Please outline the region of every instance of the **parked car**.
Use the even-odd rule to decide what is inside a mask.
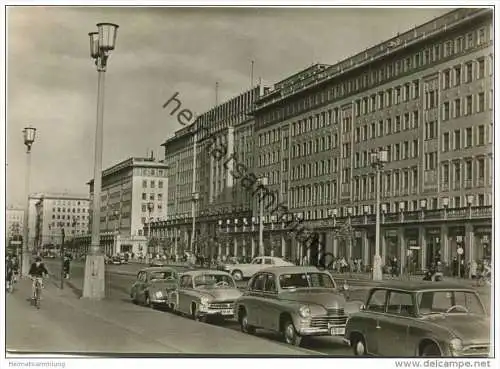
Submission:
[[[162,267],[166,265],[167,264],[166,260],[158,259],[152,259],[150,262],[150,267]]]
[[[247,291],[235,302],[235,309],[242,331],[253,335],[258,327],[281,333],[288,344],[299,345],[303,336],[331,336],[344,337],[345,325],[349,314],[359,310],[362,303],[346,302],[342,288],[338,288],[333,278],[329,272],[319,270],[315,267],[303,266],[271,267],[256,273],[249,282]]]
[[[171,294],[172,310],[191,316],[194,320],[206,320],[209,318],[218,318],[229,319],[234,317],[234,301],[243,294],[237,287],[235,282],[231,275],[226,272],[210,270],[193,270],[183,273],[180,277],[178,289]]]
[[[261,270],[274,266],[293,266],[294,264],[290,263],[279,257],[274,257],[267,256],[263,257],[257,257],[253,259],[251,263],[247,264],[239,263],[227,263],[223,265],[221,269],[231,274],[235,280],[239,281],[245,278],[250,278],[256,273]]]
[[[170,306],[170,302],[168,298],[171,292],[177,288],[178,282],[178,273],[175,269],[167,267],[151,267],[142,269],[138,272],[136,280],[131,288],[130,295],[131,298],[134,303],[140,303],[154,308],[161,305],[166,307]]]
[[[350,345],[357,356],[370,355],[397,357],[407,357],[428,356],[488,357],[490,353],[490,320],[476,290],[448,283],[406,282],[391,282],[371,289],[365,305],[360,311],[349,318],[345,334],[345,342]]]

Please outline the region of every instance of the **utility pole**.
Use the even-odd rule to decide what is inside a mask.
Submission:
[[[65,242],[65,230],[63,226],[61,229],[61,234],[62,238],[61,245],[60,253],[61,259],[61,273],[60,288],[61,290],[64,289],[64,281],[65,277],[64,268],[64,262],[65,246],[64,248]],[[61,223],[62,225],[65,223]]]

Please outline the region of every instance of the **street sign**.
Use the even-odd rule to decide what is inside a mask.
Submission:
[[[22,243],[22,241],[21,241],[15,240],[17,241],[11,241],[10,243],[13,245],[21,245]]]
[[[420,246],[410,246],[409,249],[412,250],[420,250]]]
[[[459,247],[457,250],[457,254],[460,255],[462,255],[464,252],[463,248]]]

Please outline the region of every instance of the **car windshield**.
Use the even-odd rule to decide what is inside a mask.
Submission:
[[[165,280],[170,278],[174,278],[174,273],[171,271],[157,271],[155,272],[151,272],[150,276],[150,280],[152,281],[159,280]]]
[[[469,291],[460,291],[448,290],[446,291],[428,291],[417,294],[417,302],[419,309],[419,313],[423,315],[439,313],[458,314],[468,313],[485,315],[483,307],[476,293]]]
[[[335,285],[332,279],[328,274],[324,273],[302,273],[286,274],[280,275],[279,279],[279,283],[282,289],[309,288],[335,288]]]
[[[234,281],[231,276],[222,274],[203,274],[195,277],[194,282],[195,288],[201,287],[204,288],[225,288],[229,287],[234,288],[236,287]]]

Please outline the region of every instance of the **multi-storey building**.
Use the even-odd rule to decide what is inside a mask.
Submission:
[[[34,246],[36,250],[40,251],[47,248],[57,248],[61,245],[62,239],[62,229],[64,229],[66,241],[78,236],[87,233],[89,221],[89,201],[88,196],[72,194],[54,194],[44,193],[37,196],[37,201],[35,205],[34,240]]]
[[[100,222],[101,244],[106,254],[111,255],[119,253],[132,252],[136,254],[146,254],[145,244],[146,239],[143,233],[143,226],[153,221],[165,220],[168,212],[166,205],[168,193],[167,165],[152,158],[137,158],[133,157],[125,160],[103,171],[102,176]],[[84,236],[79,238],[79,243],[83,245],[83,249],[87,250],[91,240],[90,231]],[[87,183],[90,188],[90,203],[91,209],[94,196],[93,179]],[[92,209],[90,213],[91,217],[89,227],[92,225]]]
[[[10,206],[6,210],[6,241],[5,245],[17,246],[11,243],[13,241],[21,242],[19,241],[22,240],[24,219],[24,209]]]
[[[328,251],[339,257],[362,258],[368,266],[374,254],[374,233],[375,191],[379,190],[382,198],[382,258],[396,257],[406,265],[424,268],[438,257],[448,263],[462,251],[467,261],[490,257],[492,185],[492,107],[493,101],[492,12],[488,9],[460,9],[451,12],[332,66],[316,65],[275,85],[258,103],[255,111],[258,161],[255,173],[269,178],[269,188],[280,193],[291,212],[304,219],[304,224],[317,231]],[[335,213],[353,225],[354,243],[340,243],[333,237],[335,220],[329,220]],[[282,237],[282,247],[275,251],[300,257],[308,251],[292,240],[286,240],[286,230],[272,230],[273,225],[269,217],[268,238],[275,234]],[[382,149],[387,150],[389,159],[382,171],[380,189],[376,187],[375,172],[370,163],[370,152]]]
[[[266,89],[253,106],[247,129],[255,136],[249,151],[254,153],[253,163],[246,169],[255,177],[266,177],[265,252],[301,260],[307,255],[311,259],[321,251],[349,259],[361,258],[366,266],[371,264],[375,250],[375,208],[376,190],[381,193],[381,253],[384,262],[396,256],[403,266],[413,269],[424,269],[437,258],[449,264],[455,256],[467,260],[489,258],[491,253],[492,153],[492,70],[492,9],[456,9],[334,65],[314,65]],[[228,150],[224,160],[213,163],[213,155],[199,154],[206,164],[196,161],[197,173],[211,173],[192,188],[192,132],[200,129],[184,129],[165,143],[166,158],[171,164],[171,176],[176,176],[168,203],[176,209],[175,217],[154,229],[160,236],[164,229],[183,232],[185,241],[190,240],[192,192],[200,192],[197,215],[210,214],[210,221],[224,238],[218,238],[219,254],[254,255],[258,229],[259,199],[254,187],[248,191],[227,176],[228,170],[217,167],[219,162],[225,163],[233,150]],[[294,238],[294,232],[275,210],[276,203],[280,203],[306,228],[319,236],[321,250],[313,250]],[[236,213],[227,200],[234,198],[228,193],[212,202],[217,190],[225,187],[232,193],[238,193],[251,205],[252,211]],[[376,173],[370,160],[373,150],[387,151],[389,160],[382,169],[380,185],[376,185]],[[217,130],[222,123],[208,123],[211,130]],[[215,146],[227,143],[218,139]]]
[[[152,224],[152,236],[165,239],[170,247],[169,252],[188,250],[191,243],[193,203],[197,225],[195,229],[198,246],[206,248],[195,247],[199,251],[208,252],[207,245],[217,237],[218,224],[221,219],[251,219],[251,194],[241,190],[231,173],[236,162],[251,168],[253,164],[253,118],[250,114],[256,101],[262,94],[261,87],[257,86],[233,98],[196,117],[192,124],[176,132],[174,136],[166,140],[162,145],[165,149],[165,161],[169,168],[169,195],[167,204],[169,215],[166,221]],[[224,150],[223,157],[234,155],[232,160],[220,160],[213,150]],[[172,101],[165,108],[170,111],[175,111],[181,104],[177,101]],[[221,248],[209,251],[221,254]]]

